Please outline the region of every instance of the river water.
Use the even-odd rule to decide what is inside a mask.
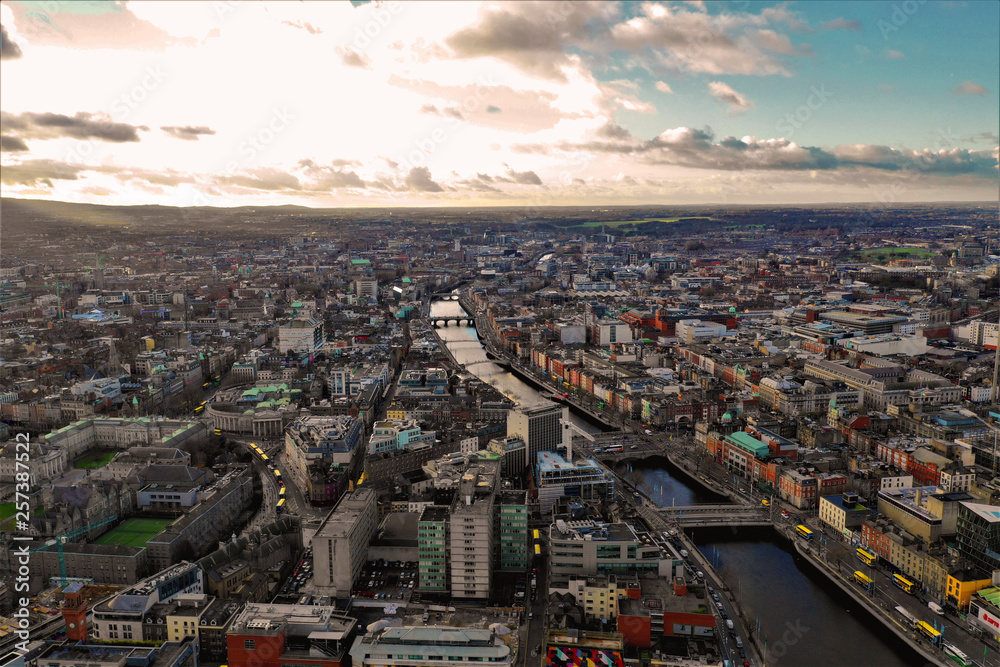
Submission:
[[[489,360],[474,327],[453,325],[436,329],[438,334],[445,343],[457,361],[465,366],[469,371],[513,400],[521,404],[532,404],[547,400],[541,393],[500,366]],[[468,317],[458,301],[435,301],[431,308],[431,319]],[[600,429],[570,412],[570,419],[578,428],[588,433],[599,433]]]
[[[919,656],[797,555],[792,548],[768,530],[744,531],[721,534],[716,530],[693,535],[703,553],[712,561],[738,598],[748,616],[759,621],[761,634],[768,640],[767,666],[808,667],[907,667],[925,665]],[[544,399],[539,392],[488,359],[474,327],[456,326],[438,328],[438,333],[458,362],[466,365],[468,370],[518,402],[531,403]],[[719,502],[719,498],[657,466],[632,468],[633,478],[654,501],[662,505],[689,505]],[[438,301],[431,306],[432,318],[459,318],[467,315],[457,301]],[[590,432],[599,432],[598,428],[571,414],[574,423]]]

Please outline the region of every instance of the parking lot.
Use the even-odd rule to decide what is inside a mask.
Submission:
[[[411,561],[387,561],[381,559],[369,561],[365,566],[355,584],[352,596],[379,600],[408,600],[418,584],[418,563]]]

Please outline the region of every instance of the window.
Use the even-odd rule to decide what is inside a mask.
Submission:
[[[244,640],[244,649],[247,650],[255,650],[255,640],[249,639],[248,640]]]

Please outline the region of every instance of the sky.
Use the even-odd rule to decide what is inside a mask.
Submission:
[[[1000,118],[1000,3],[988,1],[895,0],[891,2],[413,2],[346,0],[326,2],[107,2],[44,0],[37,2],[0,2],[0,179],[3,196],[103,204],[369,206],[501,206],[894,203],[933,201],[997,201]]]

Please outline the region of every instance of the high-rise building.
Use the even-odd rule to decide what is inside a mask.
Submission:
[[[527,492],[523,490],[504,490],[499,494],[499,541],[500,545],[499,560],[499,570],[505,572],[523,572],[527,570],[528,557]]]
[[[526,444],[528,465],[534,465],[539,451],[555,451],[571,441],[569,411],[568,407],[552,403],[532,406],[520,406],[508,412],[507,425],[507,436],[519,436]]]
[[[423,592],[446,592],[448,588],[448,562],[447,551],[448,547],[449,507],[434,505],[424,508],[418,523],[419,588]]]
[[[462,476],[451,513],[449,543],[450,548],[451,594],[453,598],[469,598],[488,599],[490,592],[495,556],[495,501],[499,480],[499,463],[495,461],[485,461],[479,464],[470,466]]]
[[[353,582],[362,570],[367,557],[369,543],[378,526],[377,494],[372,488],[360,487],[342,497],[320,526],[312,540],[313,554],[314,582],[319,592],[343,598],[350,598]]]

